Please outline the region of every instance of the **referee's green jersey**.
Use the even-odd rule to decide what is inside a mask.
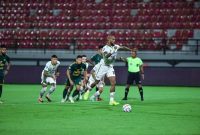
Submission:
[[[128,71],[133,73],[138,72],[140,71],[140,67],[143,63],[141,59],[137,57],[136,58],[130,57],[127,58],[128,66]]]

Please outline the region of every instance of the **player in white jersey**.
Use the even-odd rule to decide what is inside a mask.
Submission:
[[[89,91],[106,75],[109,80],[111,85],[110,92],[110,100],[109,105],[118,105],[119,103],[114,100],[115,88],[116,81],[115,72],[113,68],[113,64],[115,60],[117,55],[117,51],[120,49],[125,49],[130,51],[132,50],[124,46],[120,46],[113,43],[115,43],[115,37],[111,35],[107,37],[107,43],[103,48],[102,50],[103,54],[103,58],[97,66],[96,75],[96,79],[94,83],[89,86],[88,84],[86,91],[87,89],[86,96],[89,95]],[[96,98],[100,93],[98,90],[94,95],[94,98]]]
[[[98,83],[96,86],[96,88],[98,88],[97,92],[98,90],[99,92],[99,96],[94,96],[94,95],[90,97],[90,100],[95,101],[100,101],[103,99],[100,100],[100,97],[99,97],[102,92],[103,92],[103,88],[105,84],[104,81],[104,76]],[[96,73],[98,69],[97,70],[98,65],[97,65],[91,70],[90,74],[91,72],[91,74],[88,81],[87,86],[90,87],[96,80]],[[83,99],[86,100],[88,99]]]
[[[47,62],[45,67],[43,71],[42,70],[41,78],[42,90],[41,88],[40,94],[38,100],[38,102],[43,102],[43,99],[42,98],[45,93],[47,89],[47,85],[50,84],[51,86],[49,90],[49,91],[46,96],[45,96],[48,101],[51,102],[50,95],[55,91],[56,87],[56,79],[59,75],[58,68],[60,64],[56,55],[52,55],[51,57],[51,61]]]

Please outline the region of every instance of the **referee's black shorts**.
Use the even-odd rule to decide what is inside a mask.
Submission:
[[[131,85],[132,84],[135,82],[137,84],[141,84],[141,79],[140,72],[128,72],[127,84]]]

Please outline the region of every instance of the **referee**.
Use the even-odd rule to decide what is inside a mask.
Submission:
[[[133,84],[134,81],[135,83],[138,87],[141,98],[141,102],[142,101],[144,100],[143,93],[143,89],[141,83],[141,76],[144,81],[144,75],[143,64],[142,60],[138,57],[137,58],[137,53],[136,49],[135,49],[131,51],[131,57],[126,58],[126,59],[122,57],[120,57],[121,60],[125,62],[127,62],[128,66],[128,75],[127,82],[125,90],[125,95],[123,99],[121,100],[127,100],[127,98],[129,91],[130,85]]]

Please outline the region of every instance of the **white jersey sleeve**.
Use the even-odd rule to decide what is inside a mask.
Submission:
[[[51,61],[50,61],[48,62],[47,62],[44,69],[45,71],[49,71],[51,63]]]
[[[48,74],[53,75],[56,73],[58,66],[59,68],[60,63],[58,60],[56,65],[52,65],[50,60],[49,62],[47,62],[45,67],[44,70],[45,71],[49,72],[48,73]]]

